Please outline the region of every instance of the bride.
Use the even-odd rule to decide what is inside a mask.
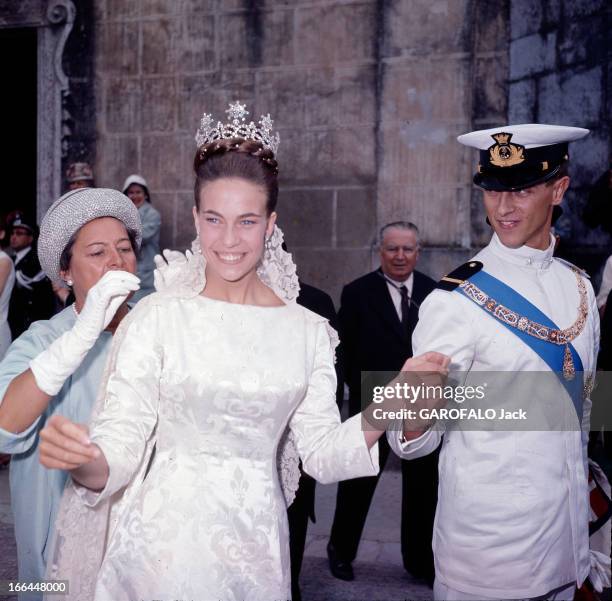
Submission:
[[[326,320],[295,303],[298,290],[294,264],[280,246],[283,237],[275,225],[279,175],[275,155],[279,135],[272,135],[270,116],[247,124],[244,106],[234,102],[228,111],[231,123],[215,123],[205,114],[197,137],[195,200],[196,253],[180,264],[180,276],[164,290],[141,301],[125,320],[113,349],[97,412],[88,431],[60,416],[49,421],[41,448],[41,463],[70,470],[73,482],[58,530],[56,561],[61,564],[62,548],[70,538],[75,516],[97,515],[97,509],[123,495],[111,513],[110,525],[96,533],[107,541],[95,585],[94,600],[172,599],[271,600],[291,597],[286,505],[277,475],[276,452],[287,428],[307,473],[324,483],[378,473],[377,441],[383,430],[365,430],[359,414],[341,424],[335,400],[334,335]],[[448,359],[435,353],[409,360],[406,368],[444,373]],[[63,578],[61,571],[50,569],[54,577]],[[79,540],[81,551],[89,541]],[[157,449],[150,460],[152,443]]]

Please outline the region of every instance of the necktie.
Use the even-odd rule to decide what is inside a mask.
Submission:
[[[408,295],[408,291],[406,285],[402,285],[398,288],[401,296],[401,319],[402,327],[405,333],[408,333],[409,325],[409,321],[410,299]]]

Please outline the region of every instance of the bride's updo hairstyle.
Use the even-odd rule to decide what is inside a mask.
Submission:
[[[194,161],[194,169],[196,176],[194,190],[196,210],[200,210],[200,194],[204,185],[222,178],[239,178],[260,186],[266,191],[266,212],[268,216],[275,210],[278,197],[278,167],[273,151],[264,147],[261,142],[242,138],[231,138],[213,141],[201,146],[196,153]]]

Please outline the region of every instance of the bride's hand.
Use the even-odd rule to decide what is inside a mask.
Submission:
[[[100,456],[100,451],[97,445],[91,443],[88,436],[88,429],[86,425],[74,423],[62,415],[54,415],[47,422],[46,426],[40,432],[41,441],[39,445],[40,461],[43,466],[50,469],[72,470],[90,462]]]
[[[451,360],[448,356],[438,352],[432,351],[407,359],[402,368],[402,371],[419,372],[425,373],[430,372],[439,374],[440,376],[444,376],[448,375],[448,370]]]
[[[449,370],[449,366],[451,361],[450,357],[438,352],[427,352],[423,354],[407,359],[396,379],[414,386],[444,386]],[[429,399],[427,397],[413,401],[414,405],[428,406],[432,406],[431,400],[434,400],[433,406],[440,404],[433,399]]]
[[[427,352],[421,355],[410,358],[405,363],[396,380],[402,383],[406,383],[416,388],[412,390],[420,390],[419,394],[410,400],[406,407],[416,411],[416,418],[404,421],[404,435],[406,439],[417,437],[432,424],[432,420],[421,417],[421,409],[429,410],[445,406],[447,401],[441,391],[446,384],[451,358],[439,352]]]

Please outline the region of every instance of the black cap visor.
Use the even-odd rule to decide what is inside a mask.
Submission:
[[[568,160],[568,143],[562,143],[528,149],[520,147],[524,159],[517,164],[506,166],[499,166],[499,162],[493,160],[495,145],[488,149],[480,151],[480,157],[479,172],[472,178],[475,184],[486,190],[499,191],[514,191],[531,187],[547,181],[554,177],[558,172],[561,165]]]
[[[509,168],[503,169],[495,169],[493,172],[489,171],[485,171],[475,174],[473,178],[473,183],[485,190],[496,191],[515,191],[528,188],[548,181],[555,177],[559,171],[561,165],[557,165],[556,167],[543,174],[541,169],[515,169]]]

